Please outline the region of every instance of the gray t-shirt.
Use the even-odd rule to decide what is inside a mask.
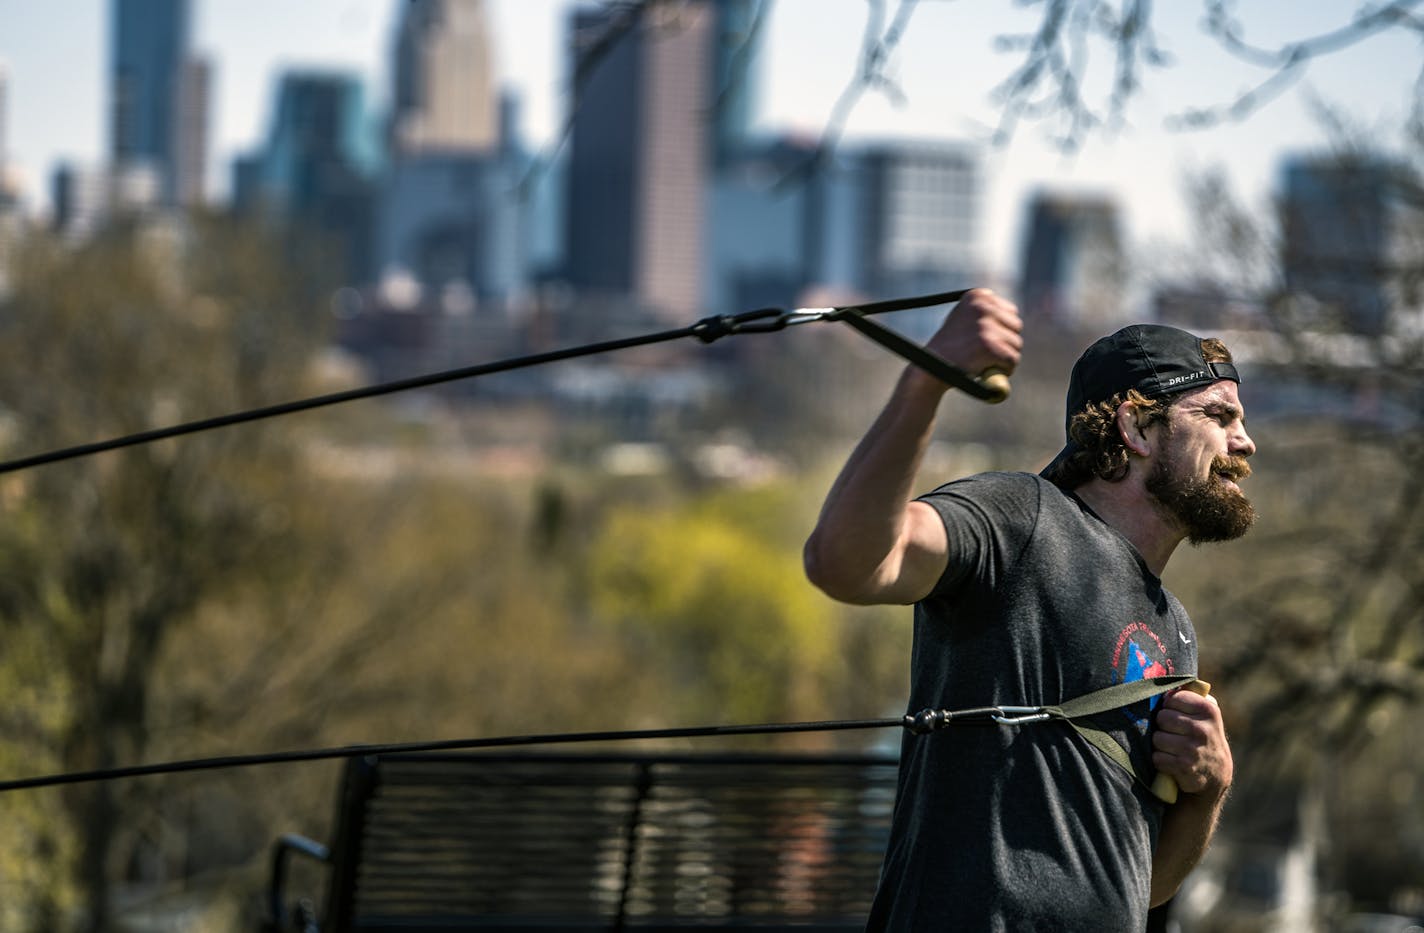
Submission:
[[[1142,931],[1147,918],[1152,856],[1164,808],[1137,780],[1061,721],[1022,726],[962,725],[903,739],[898,794],[890,842],[868,928],[877,931]],[[1110,685],[1156,675],[1197,672],[1196,634],[1184,609],[1146,566],[1136,548],[1077,499],[1032,473],[989,473],[950,483],[922,498],[944,518],[949,540],[948,569],[930,596],[916,605],[909,710],[1054,705]],[[1151,775],[1149,721],[1156,699],[1096,718],[1125,746],[1141,772]]]

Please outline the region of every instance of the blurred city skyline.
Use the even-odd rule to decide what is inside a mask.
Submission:
[[[1152,72],[1127,113],[1127,126],[1108,136],[1092,136],[1074,156],[1055,148],[1044,125],[1020,125],[1010,146],[985,150],[984,252],[998,278],[1008,278],[1020,251],[1025,201],[1035,189],[1084,190],[1110,195],[1121,204],[1130,246],[1184,238],[1189,228],[1181,183],[1188,172],[1224,165],[1243,194],[1255,201],[1273,193],[1283,156],[1326,146],[1329,137],[1314,109],[1317,103],[1338,108],[1387,150],[1408,113],[1418,46],[1404,35],[1382,35],[1313,64],[1304,80],[1245,120],[1199,131],[1170,132],[1161,127],[1168,114],[1229,102],[1266,73],[1232,60],[1200,34],[1201,6],[1177,4],[1158,12],[1158,42],[1175,57],[1175,65]],[[374,115],[383,115],[390,95],[390,55],[400,3],[389,0],[311,0],[303,4],[198,0],[194,10],[193,46],[214,68],[206,191],[218,203],[229,197],[233,159],[260,143],[272,118],[277,81],[290,68],[331,68],[360,76]],[[48,209],[48,179],[59,162],[99,165],[105,152],[110,3],[105,0],[58,0],[50,5],[0,0],[0,59],[8,75],[6,160],[19,171],[26,208],[41,213]],[[990,91],[1012,71],[1014,57],[994,50],[995,36],[1028,30],[1040,11],[1007,2],[976,4],[919,3],[891,67],[904,99],[871,92],[861,97],[845,126],[845,138],[985,140],[999,115]],[[758,130],[814,136],[824,129],[840,95],[852,79],[870,4],[851,0],[779,0],[766,23],[752,114]],[[498,84],[518,93],[526,142],[541,147],[555,138],[565,107],[567,29],[573,0],[488,0]],[[1319,2],[1241,12],[1247,36],[1269,47],[1339,26],[1352,12],[1345,4]],[[1111,50],[1097,48],[1094,74],[1107,81]],[[897,5],[885,4],[887,22]]]

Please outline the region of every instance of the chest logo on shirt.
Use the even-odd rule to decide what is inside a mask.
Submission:
[[[1133,622],[1124,628],[1118,637],[1112,661],[1114,683],[1125,683],[1174,673],[1174,664],[1162,640],[1145,623]],[[1147,734],[1151,713],[1162,699],[1158,695],[1143,703],[1136,704],[1123,710],[1141,734]]]

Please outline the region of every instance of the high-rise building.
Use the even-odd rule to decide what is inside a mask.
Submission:
[[[380,186],[375,250],[382,281],[404,283],[404,292],[423,308],[458,307],[474,298],[479,308],[499,307],[526,284],[525,208],[520,202],[520,179],[527,161],[518,144],[518,108],[515,99],[496,92],[484,0],[414,0],[406,5],[395,36],[389,162]],[[439,296],[454,296],[453,304]]]
[[[727,156],[714,180],[710,203],[709,261],[705,286],[706,308],[709,313],[728,314],[763,307],[791,307],[814,277],[811,260],[815,253],[812,242],[820,189],[798,170],[808,165],[813,155],[813,144],[793,138],[777,138],[758,144],[746,144]]]
[[[206,181],[208,150],[209,110],[212,69],[208,60],[197,56],[184,59],[179,87],[177,131],[178,135],[175,152],[174,185],[178,205],[191,207],[202,204],[206,198]]]
[[[1284,164],[1282,265],[1288,291],[1315,302],[1318,324],[1369,336],[1385,335],[1392,325],[1392,310],[1405,306],[1400,289],[1418,277],[1420,248],[1424,241],[1424,211],[1417,206],[1418,180],[1408,175],[1404,168],[1381,157],[1293,157]]]
[[[489,152],[499,144],[499,111],[484,0],[410,0],[404,7],[395,45],[393,101],[391,119],[391,148],[394,156],[424,153]]]
[[[719,167],[749,144],[757,94],[759,90],[759,54],[761,45],[757,17],[759,6],[754,0],[714,0],[716,19],[714,42],[711,59],[713,69],[711,90],[712,100],[709,110],[713,118],[714,158]]]
[[[267,141],[261,152],[239,159],[234,166],[234,207],[241,213],[256,213],[325,237],[337,246],[344,264],[343,274],[353,281],[366,281],[372,274],[371,247],[374,182],[379,164],[359,78],[344,73],[321,71],[294,71],[282,75]]]
[[[509,298],[526,284],[517,163],[493,155],[429,155],[392,162],[381,186],[375,246],[382,279],[405,278],[419,286],[423,297],[442,294],[468,294],[479,300]]]
[[[18,204],[19,196],[15,180],[11,177],[8,159],[7,112],[8,98],[7,72],[4,61],[0,59],[0,298],[9,290],[11,258],[20,235],[21,217]]]
[[[73,240],[83,239],[100,227],[108,215],[110,176],[108,172],[62,163],[55,168],[51,181],[52,224],[55,231],[66,238]]]
[[[8,136],[8,73],[4,61],[0,59],[0,203],[4,202],[10,195]]]
[[[163,203],[176,206],[201,189],[201,171],[194,180],[191,167],[205,157],[207,68],[193,65],[189,59],[190,0],[113,0],[110,123],[110,163],[117,176],[136,170],[157,174]]]
[[[881,298],[948,291],[978,282],[982,264],[979,254],[979,207],[982,197],[978,154],[972,147],[951,142],[919,141],[870,145],[853,155],[859,161],[860,217],[851,229],[857,234],[855,251],[860,267],[857,285],[864,293]],[[901,314],[896,322],[919,338],[929,338],[943,316],[942,308]]]
[[[575,10],[573,19],[574,111],[569,147],[566,276],[581,293],[627,297],[643,308],[679,319],[695,314],[701,305],[706,214],[704,208],[713,144],[709,120],[717,5],[708,1]]]
[[[880,142],[861,146],[842,145],[832,157],[817,158],[814,142],[785,138],[743,147],[718,173],[711,202],[712,230],[707,292],[709,309],[720,314],[766,306],[787,306],[809,289],[846,298],[883,298],[946,291],[980,282],[983,262],[979,255],[980,159],[975,147],[951,141]],[[896,314],[895,327],[917,338],[928,338],[943,317],[943,308]]]
[[[1040,192],[1031,197],[1017,301],[1026,319],[1051,322],[1066,327],[1109,329],[1123,323],[1126,270],[1116,202],[1106,196]]]

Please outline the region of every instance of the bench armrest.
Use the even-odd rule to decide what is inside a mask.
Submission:
[[[272,857],[268,897],[270,930],[276,933],[287,930],[288,920],[286,906],[286,879],[287,865],[292,855],[300,855],[330,865],[331,855],[329,848],[300,834],[288,833],[282,835],[274,845]],[[308,920],[297,929],[315,928]]]

